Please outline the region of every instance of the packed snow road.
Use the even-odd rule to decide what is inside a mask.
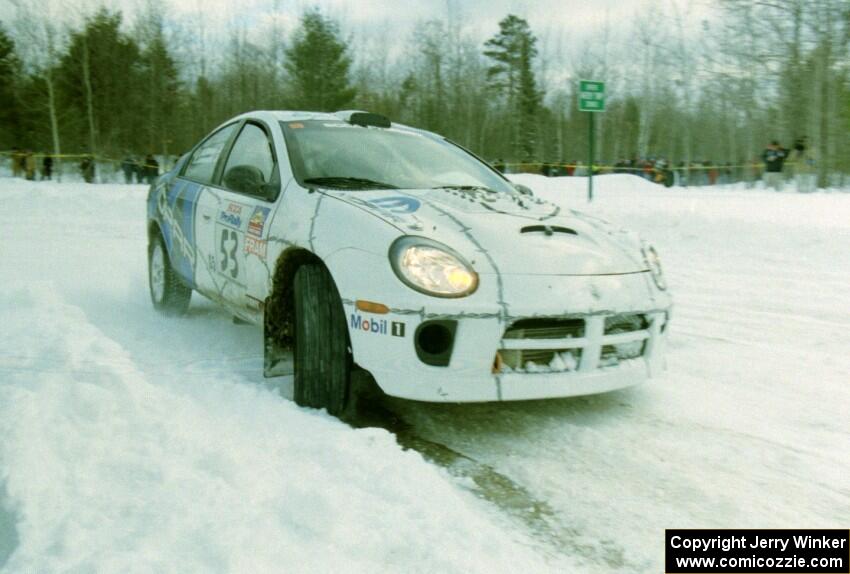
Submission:
[[[597,179],[598,199],[588,211],[640,232],[658,246],[675,300],[667,373],[640,387],[597,397],[521,403],[453,406],[384,400],[385,428],[355,428],[288,402],[288,382],[262,380],[261,332],[255,327],[233,324],[229,315],[197,296],[186,318],[170,320],[153,313],[147,296],[143,188],[139,186],[29,183],[0,178],[0,326],[0,564],[5,572],[99,571],[260,572],[279,571],[430,572],[661,571],[664,527],[846,527],[850,511],[850,344],[850,193],[784,194],[730,188],[666,190],[625,175]],[[517,177],[542,196],[584,209],[582,178]]]

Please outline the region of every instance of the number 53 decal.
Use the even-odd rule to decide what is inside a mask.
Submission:
[[[220,264],[220,271],[224,274],[228,274],[233,278],[237,278],[239,273],[239,267],[236,255],[238,252],[238,236],[235,231],[227,229],[222,229],[221,233],[220,250],[221,255]]]

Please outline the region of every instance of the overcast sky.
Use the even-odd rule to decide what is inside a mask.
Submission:
[[[100,5],[122,10],[129,18],[148,2],[153,1],[174,18],[194,17],[201,12],[212,23],[224,27],[233,22],[242,22],[250,27],[276,13],[282,20],[294,19],[308,7],[317,6],[338,19],[347,27],[389,26],[390,30],[410,30],[416,22],[453,14],[462,19],[464,26],[488,36],[496,29],[497,22],[510,12],[527,18],[533,29],[558,28],[577,36],[606,24],[615,28],[620,27],[637,17],[650,17],[659,10],[669,12],[675,3],[689,19],[695,22],[711,16],[711,3],[681,0],[359,0],[103,0],[0,0],[0,18],[7,20],[14,16],[16,2],[28,4],[38,12],[62,19],[93,10]]]
[[[609,50],[627,58],[635,21],[645,20],[648,26],[654,26],[660,13],[673,14],[678,11],[688,29],[696,33],[702,20],[712,18],[713,8],[710,0],[373,0],[40,0],[0,0],[0,19],[11,21],[15,14],[15,2],[21,3],[36,14],[60,21],[78,22],[81,14],[91,13],[100,5],[122,10],[127,25],[131,25],[134,15],[150,3],[161,7],[170,23],[187,30],[194,30],[200,17],[204,20],[208,46],[225,45],[230,29],[242,29],[250,40],[263,44],[268,38],[273,21],[285,36],[297,25],[300,14],[309,7],[317,6],[340,23],[344,34],[361,47],[368,45],[371,49],[385,50],[393,57],[403,50],[417,24],[430,19],[451,19],[458,22],[467,36],[482,42],[497,32],[499,20],[510,13],[525,17],[540,40],[540,50],[554,63],[573,60],[589,47],[598,53],[603,30],[608,30]]]

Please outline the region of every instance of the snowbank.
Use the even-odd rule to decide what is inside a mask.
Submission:
[[[546,177],[534,174],[512,174],[510,180],[529,186],[537,196],[567,208],[599,214],[609,214],[626,225],[632,225],[622,217],[641,216],[655,217],[656,223],[671,219],[697,217],[707,219],[759,222],[783,226],[817,228],[825,227],[843,229],[847,227],[846,211],[835,207],[847,205],[850,199],[846,193],[834,193],[849,190],[834,190],[805,194],[750,188],[741,183],[718,186],[666,188],[631,174],[610,174],[594,177],[594,199],[592,203],[587,202],[587,177]]]
[[[10,572],[96,571],[101,572],[234,572],[311,571],[360,572],[397,571],[482,572],[507,571],[531,564],[544,567],[531,551],[514,542],[463,493],[416,453],[401,451],[390,434],[380,429],[354,430],[321,413],[306,411],[259,387],[211,378],[204,388],[175,388],[169,380],[150,381],[123,349],[92,326],[80,309],[66,304],[50,285],[28,286],[0,291],[4,329],[0,338],[0,348],[15,350],[3,358],[0,392],[0,460],[13,509],[18,516],[20,544],[7,566]]]
[[[260,365],[255,329],[236,326],[201,300],[192,306],[199,314],[183,320],[160,319],[148,306],[144,282],[144,191],[141,187],[37,184],[0,181],[7,212],[1,219],[8,258],[0,263],[0,275],[8,280],[0,292],[0,485],[5,485],[4,505],[16,523],[15,546],[3,572],[449,572],[546,571],[550,568],[523,532],[510,532],[505,519],[420,455],[400,448],[392,435],[381,429],[355,430],[320,412],[299,408],[259,380],[239,373],[240,355],[250,352],[248,369],[256,378]],[[218,360],[227,345],[231,356]]]

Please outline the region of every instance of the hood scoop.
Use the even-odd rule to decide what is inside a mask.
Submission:
[[[520,228],[520,234],[535,233],[541,233],[547,236],[551,236],[557,234],[578,235],[578,233],[573,229],[561,226],[539,225],[531,225]]]

